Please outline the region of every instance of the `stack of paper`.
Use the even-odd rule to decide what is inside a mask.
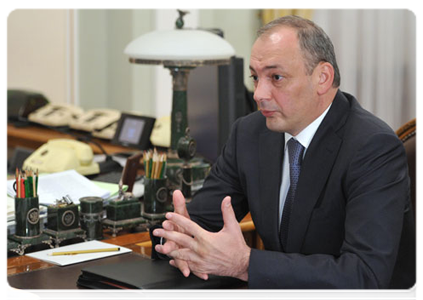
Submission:
[[[83,262],[106,257],[127,253],[131,252],[132,250],[127,248],[106,243],[94,240],[95,241],[84,242],[61,247],[59,248],[45,250],[26,254],[26,256],[32,257],[41,260],[62,266]],[[92,250],[92,253],[86,253],[70,255],[63,255],[53,256],[52,253],[57,252],[68,252],[79,251],[82,250]],[[111,248],[112,247],[118,247],[119,251],[103,252],[95,252],[96,250],[105,249]]]
[[[39,203],[45,205],[54,204],[58,200],[67,195],[70,197],[75,204],[79,204],[79,199],[86,196],[100,197],[106,200],[111,195],[109,190],[101,188],[92,181],[74,170],[70,170],[66,171],[40,176],[38,182],[38,191]],[[7,194],[14,198],[16,194],[13,188],[13,184],[15,180],[9,180],[7,183]]]

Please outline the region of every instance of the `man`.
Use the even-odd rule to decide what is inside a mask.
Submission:
[[[209,274],[231,276],[247,281],[250,288],[388,288],[395,268],[407,288],[414,284],[413,278],[407,280],[401,266],[396,263],[402,228],[413,228],[410,210],[408,169],[404,149],[394,132],[383,122],[360,107],[355,98],[339,90],[340,78],[332,43],[323,30],[310,21],[292,16],[275,20],[262,28],[252,49],[250,63],[251,76],[255,84],[254,98],[261,110],[238,120],[234,125],[229,139],[205,183],[186,209],[184,198],[178,190],[174,194],[175,213],[168,213],[162,229],[157,229],[152,233],[167,240],[166,244],[156,246],[156,251],[171,257],[170,263],[187,276],[192,273],[206,280]],[[245,243],[237,221],[242,219],[249,211],[266,250],[250,249]]]

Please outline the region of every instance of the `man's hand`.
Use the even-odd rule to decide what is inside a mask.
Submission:
[[[207,274],[235,277],[247,281],[248,279],[248,266],[251,249],[246,244],[232,207],[230,197],[225,197],[221,206],[224,223],[222,230],[216,233],[212,233],[205,230],[188,218],[176,213],[167,213],[166,218],[179,230],[169,230],[170,225],[164,226],[164,229],[156,229],[153,233],[154,235],[165,238],[168,242],[172,241],[176,245],[180,247],[159,247],[155,249],[159,252],[168,255],[174,258],[177,265],[181,260],[187,263],[188,268],[195,274],[204,279],[208,278]]]
[[[175,190],[173,194],[174,213],[182,216],[188,219],[190,219],[188,212],[186,208],[186,202],[184,197],[181,191]],[[188,277],[191,271],[186,261],[175,258],[170,260],[170,264],[175,267],[176,267],[182,272],[185,277]],[[156,245],[155,250],[161,253],[169,253],[179,248],[179,245],[169,239],[164,245]],[[172,231],[177,231],[183,233],[185,232],[184,229],[170,221],[164,221],[162,225],[165,230]],[[208,275],[192,272],[197,276],[201,278],[206,279]]]

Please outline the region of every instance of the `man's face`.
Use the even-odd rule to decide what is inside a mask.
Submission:
[[[279,132],[287,132],[295,136],[320,115],[316,114],[318,110],[318,101],[316,89],[318,79],[315,74],[307,75],[304,59],[298,44],[297,33],[293,28],[283,27],[259,37],[253,46],[250,61],[250,69],[255,88],[254,97],[262,113],[266,118],[266,125],[271,130]]]

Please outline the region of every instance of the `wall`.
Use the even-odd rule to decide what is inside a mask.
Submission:
[[[206,28],[218,28],[223,30],[225,39],[234,47],[237,56],[244,58],[244,80],[246,87],[253,92],[254,87],[253,82],[250,77],[249,65],[250,51],[256,37],[256,31],[261,26],[260,15],[260,10],[256,9],[219,9],[217,10],[200,10],[199,27]]]
[[[7,20],[7,53],[8,57],[7,72],[7,84],[8,88],[28,89],[41,92],[51,101],[63,103],[71,100],[72,72],[70,62],[72,51],[69,37],[71,25],[71,16],[69,10],[16,10],[11,12]]]
[[[79,105],[86,109],[104,107],[114,108],[123,111],[138,111],[145,115],[154,115],[154,106],[151,101],[152,70],[152,66],[140,67],[129,64],[128,58],[124,53],[124,49],[129,42],[136,37],[152,30],[152,11],[148,10],[77,10],[77,17],[78,29],[75,38],[78,44],[77,65],[79,66],[77,74],[79,88],[77,92]]]
[[[15,10],[8,17],[8,88],[25,88],[38,90],[46,95],[51,101],[75,103],[85,108],[108,107],[158,117],[170,114],[171,104],[171,77],[168,70],[161,66],[139,65],[130,64],[123,52],[127,44],[140,35],[156,29],[172,29],[178,13],[174,10],[109,10],[100,9],[96,10]],[[416,115],[416,77],[415,16],[407,10],[314,10],[313,19],[326,30],[334,43],[342,76],[341,88],[355,95],[364,107],[383,119],[394,129]],[[225,37],[234,47],[237,55],[244,58],[244,82],[249,89],[254,90],[248,69],[250,50],[255,38],[255,32],[260,26],[259,10],[237,9],[221,9],[207,10],[191,10],[186,17],[186,27],[219,28],[223,30]],[[374,79],[368,79],[371,72]]]
[[[13,12],[8,25],[9,34],[8,49],[16,49],[20,51],[10,50],[8,58],[9,62],[8,87],[36,88],[43,92],[55,102],[65,102],[74,103],[86,109],[107,107],[159,117],[170,114],[171,104],[171,77],[169,71],[161,66],[139,65],[130,64],[123,52],[127,44],[138,36],[153,30],[172,29],[178,15],[175,9],[150,10],[146,9],[130,10],[117,10],[92,9],[88,10],[22,10]],[[236,55],[244,58],[245,80],[247,87],[252,90],[253,86],[249,76],[248,66],[250,49],[260,22],[257,10],[235,10],[190,10],[185,19],[185,28],[219,28],[223,30],[226,38],[236,50]],[[74,45],[68,41],[72,34]],[[34,23],[38,26],[28,26]]]

